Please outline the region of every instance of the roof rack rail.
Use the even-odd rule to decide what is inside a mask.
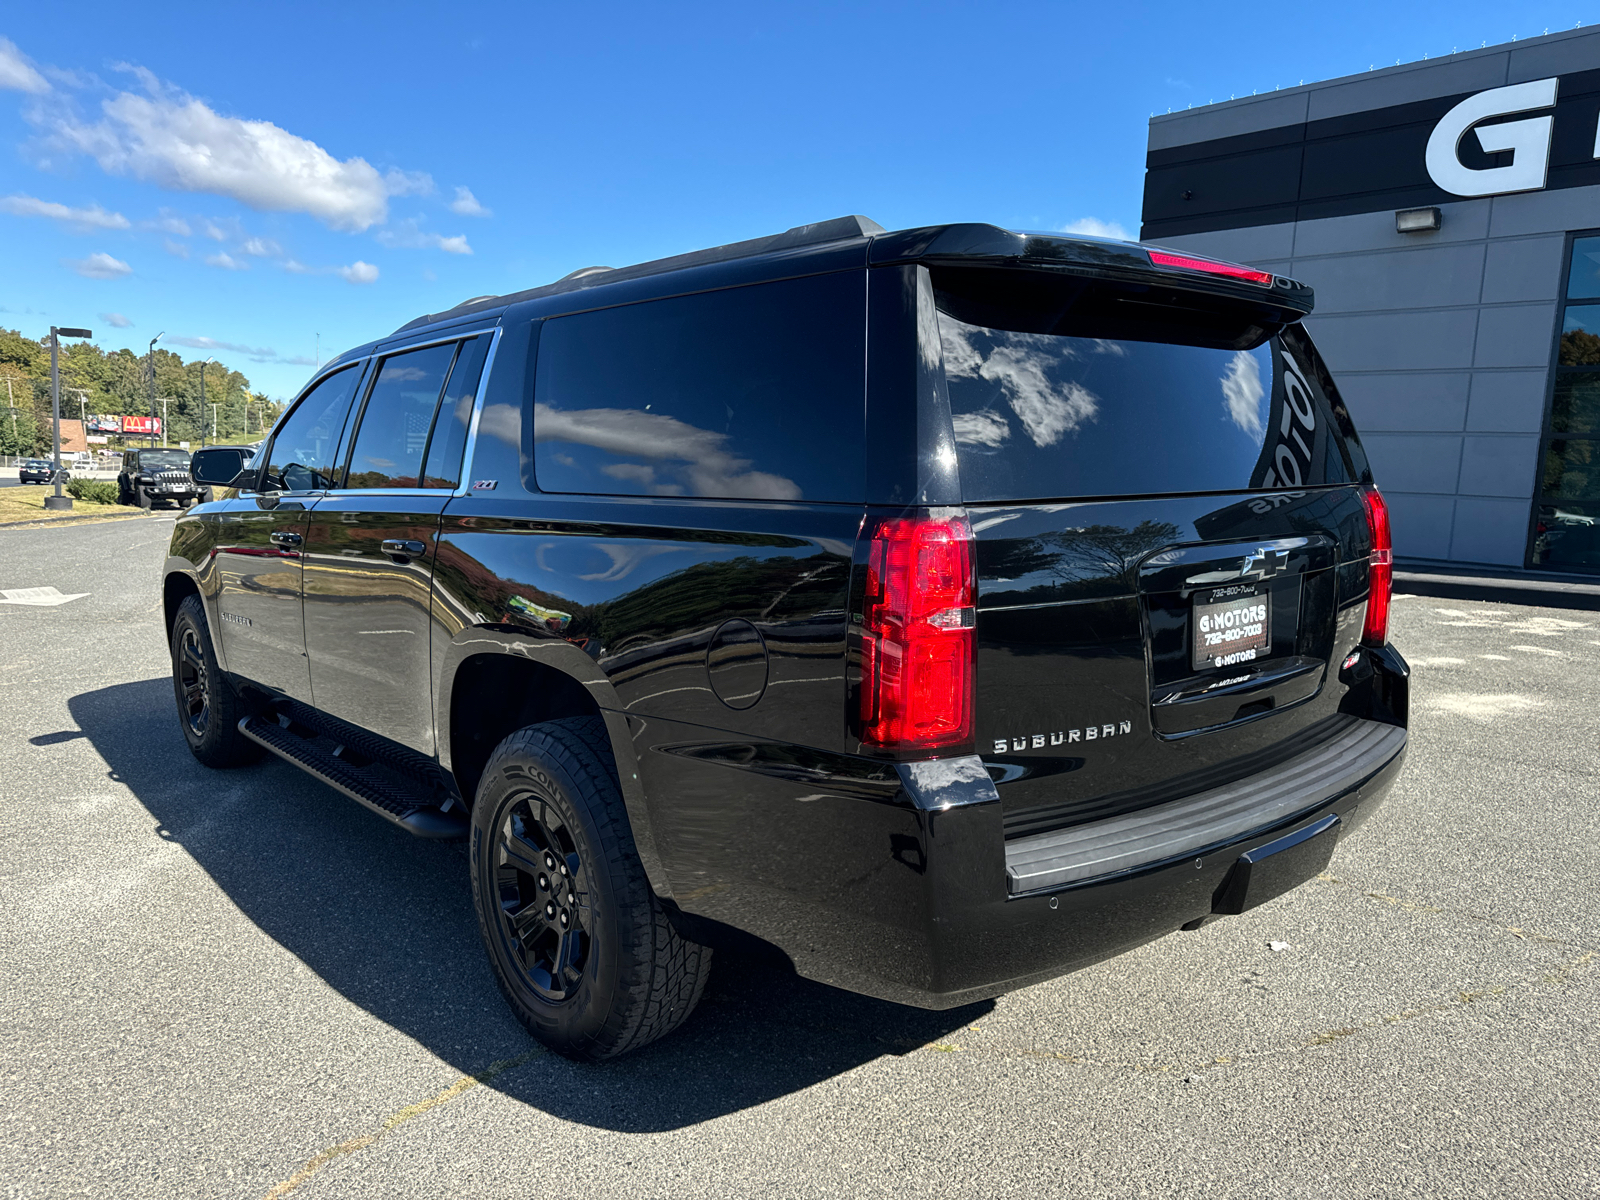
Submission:
[[[579,269],[550,284],[506,295],[477,297],[442,312],[423,315],[397,329],[391,336],[455,315],[465,315],[461,310],[476,306],[506,305],[523,300],[587,287],[617,279],[629,279],[700,265],[851,238],[869,237],[886,232],[883,226],[865,216],[850,215],[793,227],[781,233],[710,248],[621,268],[594,266]]]

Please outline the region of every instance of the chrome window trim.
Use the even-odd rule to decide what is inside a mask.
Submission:
[[[353,406],[352,411],[358,419],[350,447],[345,451],[343,468],[347,471],[354,446],[354,436],[359,435],[359,423],[385,361],[390,357],[442,344],[459,343],[485,336],[490,337],[490,346],[485,358],[474,400],[474,409],[463,451],[462,472],[464,478],[475,447],[478,420],[502,330],[498,325],[475,330],[461,330],[453,334],[373,352],[368,359],[375,369],[358,399],[360,414]],[[430,496],[448,499],[462,495],[470,488],[464,480],[457,489],[435,488],[358,488],[342,487],[324,490],[323,495],[329,497],[352,495],[373,496]]]
[[[472,492],[471,469],[474,462],[481,416],[485,405],[489,383],[494,369],[498,349],[504,326],[498,323],[493,330],[492,340],[483,366],[463,454],[461,470],[462,477],[457,489],[446,494],[456,497],[464,497]],[[420,489],[436,494],[445,489]]]

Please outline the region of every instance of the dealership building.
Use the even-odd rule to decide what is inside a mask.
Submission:
[[[1393,515],[1396,554],[1414,562],[1484,565],[1530,572],[1600,574],[1600,71],[1600,28],[1561,33],[1155,116],[1150,123],[1142,240],[1259,266],[1313,286],[1317,309],[1307,323],[1341,386]]]

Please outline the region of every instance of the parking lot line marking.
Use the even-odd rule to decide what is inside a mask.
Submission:
[[[89,593],[63,594],[54,586],[39,587],[0,590],[0,603],[52,608],[89,595]]]
[[[371,1146],[405,1123],[508,1071],[512,1070],[547,1052],[542,1048],[536,1048],[513,1058],[498,1061],[476,1074],[462,1077],[431,1097],[401,1109],[387,1117],[376,1130],[347,1140],[325,1150],[305,1162],[293,1175],[274,1186],[266,1195],[265,1200],[277,1200],[292,1193],[329,1164]]]

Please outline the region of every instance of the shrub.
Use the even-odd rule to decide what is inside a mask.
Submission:
[[[91,503],[108,504],[116,504],[118,500],[118,489],[116,484],[110,481],[74,478],[68,481],[65,486],[67,492],[75,499]]]

